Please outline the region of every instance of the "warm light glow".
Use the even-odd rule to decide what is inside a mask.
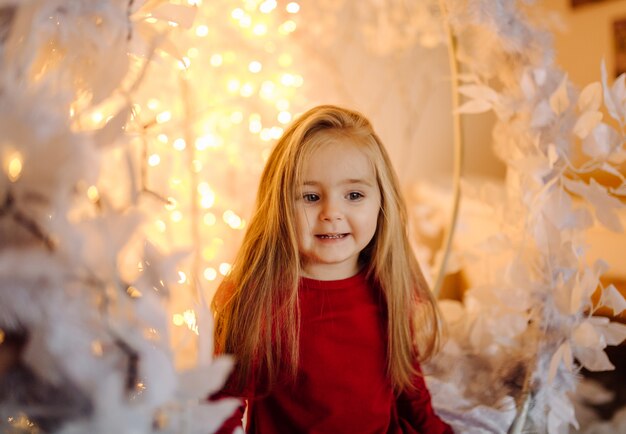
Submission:
[[[198,57],[200,53],[198,49],[196,47],[192,47],[187,50],[187,55],[191,58],[196,58]]]
[[[140,291],[135,287],[131,286],[130,285],[127,289],[127,292],[131,298],[140,298],[142,295]]]
[[[299,12],[300,8],[299,4],[295,2],[291,2],[286,5],[286,10],[289,14],[290,13],[294,14]]]
[[[291,20],[288,20],[283,23],[279,28],[279,32],[282,34],[286,35],[295,31],[297,26],[295,22]]]
[[[231,228],[236,229],[241,229],[243,226],[243,222],[241,218],[231,210],[226,210],[223,215],[223,219]]]
[[[208,26],[204,25],[201,25],[196,28],[196,35],[199,37],[205,37],[209,34],[209,30]]]
[[[216,279],[218,274],[216,269],[215,271],[215,269],[211,267],[207,267],[204,271],[204,273],[203,274],[206,280],[212,281]]]
[[[210,64],[215,67],[221,66],[223,63],[223,57],[221,54],[217,53],[218,54],[213,54],[210,58]]]
[[[278,114],[277,119],[278,121],[283,124],[288,124],[292,119],[292,114],[286,111],[282,111]]]
[[[261,140],[266,141],[270,141],[272,138],[271,129],[267,128],[265,128],[260,132],[260,136]]]
[[[192,163],[192,170],[196,173],[198,173],[202,171],[203,167],[203,163],[199,160],[193,160]]]
[[[267,32],[267,26],[264,24],[256,24],[253,28],[253,30],[252,30],[255,35],[260,36],[265,35]]]
[[[90,201],[94,203],[97,203],[99,199],[100,199],[99,194],[97,187],[92,185],[87,190],[87,195]]]
[[[230,270],[231,266],[231,264],[227,263],[221,263],[219,266],[219,270],[220,274],[225,275],[223,276],[227,275]]]
[[[178,271],[179,278],[178,283],[181,284],[185,283],[187,281],[187,277],[185,273],[182,271]]]
[[[171,120],[172,117],[171,112],[167,111],[165,111],[160,113],[156,116],[156,120],[159,124],[164,123],[165,123]]]
[[[174,222],[176,223],[182,221],[183,217],[183,214],[178,210],[174,210],[170,215],[170,219]]]
[[[280,79],[281,83],[286,86],[293,86],[295,83],[295,76],[291,74],[287,73],[286,73],[282,75]]]
[[[15,151],[9,155],[6,165],[6,173],[8,177],[11,182],[16,182],[20,177],[22,173],[23,167],[23,157],[19,152]]]
[[[162,219],[161,221],[160,219],[155,221],[155,224],[159,232],[163,233],[165,232],[167,228],[166,224]]]
[[[227,90],[232,93],[237,93],[240,88],[240,82],[237,78],[233,78],[228,80],[227,85]]]
[[[160,164],[161,160],[160,156],[157,154],[153,154],[149,156],[148,160],[148,164],[153,167],[154,167]]]
[[[253,61],[249,63],[248,67],[249,71],[253,73],[257,73],[261,71],[262,69],[262,64],[258,61]]]
[[[277,6],[277,2],[274,0],[266,0],[259,6],[259,10],[263,13],[268,14],[274,10]]]
[[[196,315],[194,311],[190,309],[183,312],[183,318],[184,322],[190,330],[197,334],[198,334],[198,328],[197,324]]]
[[[279,56],[278,61],[279,65],[282,67],[290,67],[293,61],[292,56],[286,53],[284,53]]]
[[[184,323],[184,319],[183,315],[179,314],[174,314],[172,320],[173,324],[177,326],[182,326]]]
[[[240,8],[235,8],[231,13],[232,18],[239,20],[243,18],[246,15],[244,11]]]
[[[148,101],[147,106],[150,110],[155,110],[160,106],[160,102],[156,99],[153,98]]]
[[[175,140],[172,145],[174,148],[175,149],[179,151],[183,151],[186,147],[186,143],[184,139],[180,138],[179,138]]]
[[[239,111],[235,111],[230,115],[230,119],[232,123],[237,124],[241,123],[243,120],[243,113]]]
[[[245,97],[249,97],[253,95],[254,91],[254,88],[252,84],[250,83],[246,83],[241,87],[240,92],[241,96]]]
[[[104,115],[100,112],[94,112],[91,116],[92,121],[97,124],[101,122],[104,118]]]
[[[158,135],[157,138],[158,141],[164,144],[167,144],[168,142],[168,136],[165,134],[162,133]]]

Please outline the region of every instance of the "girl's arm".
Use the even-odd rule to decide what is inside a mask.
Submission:
[[[397,399],[398,412],[402,423],[406,423],[418,432],[422,433],[437,434],[453,434],[452,428],[447,424],[441,420],[432,407],[430,394],[426,386],[420,366],[416,363],[417,373],[413,380],[414,389],[406,390],[401,393]]]

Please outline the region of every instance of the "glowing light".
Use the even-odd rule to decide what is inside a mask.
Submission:
[[[231,210],[226,210],[223,215],[223,219],[231,228],[236,229],[240,229],[242,225],[242,219]]]
[[[260,132],[260,136],[261,140],[266,141],[270,141],[272,138],[271,130],[269,128],[265,128]]]
[[[95,203],[98,202],[99,198],[99,193],[97,187],[92,185],[87,190],[87,196],[91,202]]]
[[[91,116],[92,121],[97,124],[98,123],[99,123],[104,119],[104,115],[100,112],[94,112]]]
[[[183,313],[183,317],[184,321],[188,328],[196,334],[198,334],[198,328],[197,323],[196,316],[194,311],[189,309],[184,312]]]
[[[101,342],[96,340],[91,342],[91,350],[93,355],[99,357],[103,355],[103,347]]]
[[[204,25],[201,25],[196,28],[196,35],[199,37],[205,37],[209,34],[209,30],[208,26]]]
[[[177,326],[182,326],[184,323],[184,319],[183,315],[179,314],[174,314],[172,320],[173,324]]]
[[[162,143],[167,144],[169,139],[168,140],[168,136],[165,134],[162,133],[157,136],[157,140]]]
[[[295,75],[294,78],[295,81],[294,82],[295,86],[298,87],[302,86],[304,81],[303,77],[300,75]]]
[[[6,165],[6,172],[11,182],[16,182],[20,177],[22,173],[23,167],[23,157],[19,152],[15,151],[8,157]]]
[[[171,120],[172,116],[171,112],[167,111],[166,111],[159,113],[156,117],[156,119],[157,123],[162,124],[160,123],[165,123]]]
[[[182,271],[178,271],[179,278],[178,283],[181,284],[185,283],[187,281],[187,277],[185,273]]]
[[[178,138],[173,142],[173,146],[175,150],[181,151],[185,149],[186,147],[186,143],[184,139],[180,138]]]
[[[253,120],[251,119],[249,123],[249,129],[251,133],[256,134],[262,131],[262,124],[260,120]]]
[[[142,293],[136,288],[132,286],[129,286],[126,291],[131,298],[140,298],[142,295]]]
[[[283,23],[279,28],[279,33],[286,35],[295,31],[297,26],[295,22],[291,20],[288,20]]]
[[[218,67],[222,65],[224,60],[222,55],[218,53],[217,54],[213,54],[210,58],[210,64],[215,67]]]
[[[176,223],[182,221],[183,217],[183,213],[178,210],[174,210],[170,215],[170,219],[174,222]]]
[[[286,5],[286,11],[289,13],[294,14],[298,13],[300,9],[300,5],[298,3],[294,2],[291,2]]]
[[[250,16],[248,15],[246,15],[239,20],[239,25],[244,28],[247,28],[251,26],[252,22],[252,20]]]
[[[273,99],[276,88],[276,86],[274,82],[270,81],[266,81],[262,83],[260,92],[261,96],[267,99]]]
[[[252,84],[250,83],[246,83],[241,87],[240,92],[241,96],[245,97],[249,97],[253,95],[254,91],[254,88]]]
[[[227,85],[227,90],[232,93],[235,93],[239,91],[241,85],[239,80],[234,78],[228,80]]]
[[[160,164],[161,160],[160,156],[157,154],[153,154],[149,156],[148,160],[148,164],[153,167],[154,167]]]
[[[215,225],[216,221],[217,221],[216,216],[212,213],[206,213],[203,218],[204,223],[209,226]]]
[[[283,128],[277,127],[275,126],[270,129],[271,137],[275,139],[279,139],[282,135],[284,131]]]
[[[156,99],[150,99],[147,104],[147,107],[151,110],[155,110],[160,106],[160,102]]]
[[[221,263],[219,266],[219,273],[225,276],[230,271],[231,265],[232,264],[226,263]]]
[[[201,161],[199,160],[193,160],[192,163],[192,168],[195,173],[198,173],[202,171],[203,167],[203,165]]]
[[[277,119],[278,121],[283,124],[288,124],[292,119],[292,114],[286,111],[282,111],[278,114]]]
[[[191,63],[190,59],[187,57],[183,57],[182,60],[178,61],[178,68],[181,70],[183,70],[188,69]]]
[[[166,224],[162,219],[161,221],[160,219],[155,221],[155,224],[159,232],[163,233],[165,232],[167,228]]]
[[[237,19],[235,20],[240,20],[246,15],[244,11],[240,8],[235,8],[231,13],[232,18]]]
[[[208,209],[212,207],[215,201],[215,197],[213,193],[209,195],[203,195],[201,199],[201,207],[205,209]]]
[[[259,6],[259,10],[263,13],[268,14],[277,7],[277,2],[274,0],[266,0]]]
[[[259,23],[261,24],[256,24],[253,28],[252,32],[256,35],[259,36],[265,35],[267,32],[267,27],[265,24]]]
[[[198,137],[195,142],[195,146],[197,150],[201,151],[210,148],[215,148],[219,146],[218,138],[214,135],[209,133],[203,136]]]
[[[216,279],[218,274],[216,269],[215,271],[215,269],[211,267],[207,267],[204,271],[204,273],[203,274],[206,280],[212,281]]]
[[[243,113],[239,111],[235,111],[230,115],[230,119],[232,123],[238,124],[242,122],[243,120]]]
[[[284,74],[283,73],[280,79],[281,83],[286,86],[292,86],[294,85],[296,80],[294,75],[287,73]]]
[[[249,71],[253,73],[257,73],[261,71],[262,69],[262,64],[258,61],[253,61],[249,63],[248,67]]]

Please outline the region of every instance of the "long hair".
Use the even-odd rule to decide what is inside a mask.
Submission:
[[[285,132],[274,148],[262,173],[254,212],[230,272],[218,289],[212,305],[216,315],[215,343],[220,351],[235,355],[237,362],[233,384],[235,390],[242,391],[252,375],[270,387],[282,371],[294,380],[298,369],[300,316],[298,300],[298,286],[301,270],[296,231],[295,200],[300,192],[303,168],[312,152],[333,135],[348,137],[369,157],[374,167],[381,196],[381,206],[374,238],[361,253],[359,260],[369,280],[379,287],[384,295],[388,321],[388,374],[396,392],[411,387],[411,380],[416,373],[414,361],[429,358],[438,346],[440,334],[440,323],[434,298],[425,281],[409,242],[407,213],[397,178],[386,150],[367,119],[359,112],[324,104],[302,114]]]

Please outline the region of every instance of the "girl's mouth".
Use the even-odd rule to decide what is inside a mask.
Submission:
[[[315,236],[321,239],[327,239],[331,240],[344,238],[349,234],[344,233],[342,234],[319,234]]]

